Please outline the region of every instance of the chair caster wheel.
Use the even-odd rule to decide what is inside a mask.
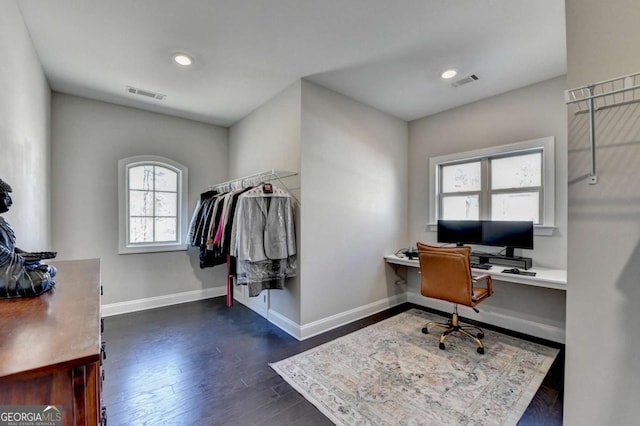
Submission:
[[[478,346],[477,351],[480,354],[484,354],[485,352],[485,351],[483,347],[479,347]]]
[[[421,329],[422,333],[427,334],[428,334],[428,329],[429,328],[425,327]]]
[[[439,349],[444,350],[445,348],[445,344],[441,342],[440,344],[439,342]]]
[[[485,336],[483,332],[479,332],[476,337],[479,339],[483,339]]]

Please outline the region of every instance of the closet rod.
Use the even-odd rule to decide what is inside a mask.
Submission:
[[[285,171],[280,171],[272,169],[263,172],[257,173],[234,179],[212,185],[210,185],[210,189],[214,189],[236,183],[242,183],[245,181],[254,182],[262,179],[283,178],[294,176],[298,174],[297,172]]]
[[[565,104],[578,104],[576,114],[589,113],[589,130],[591,157],[591,171],[589,177],[589,184],[596,184],[598,179],[596,165],[595,112],[601,109],[610,108],[640,102],[640,73],[635,73],[595,83],[565,91]],[[596,99],[602,100],[602,105],[596,105]],[[622,95],[621,101],[616,95]]]
[[[238,183],[243,186],[245,182],[251,184],[256,184],[265,181],[277,180],[298,204],[300,204],[299,200],[294,196],[286,185],[281,180],[285,178],[298,175],[298,172],[276,170],[272,169],[266,171],[230,180],[209,186],[210,190],[216,189],[218,190],[224,188],[230,189],[232,185]]]

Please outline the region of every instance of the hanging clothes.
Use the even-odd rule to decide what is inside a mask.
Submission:
[[[194,212],[189,228],[187,244],[200,249],[200,268],[206,268],[226,263],[226,255],[222,254],[220,250],[216,250],[210,239],[211,234],[216,230],[211,228],[217,223],[216,219],[220,219],[221,209],[220,201],[225,194],[219,194],[212,190],[202,194]]]
[[[188,245],[200,248],[200,268],[206,268],[227,263],[227,306],[231,306],[233,299],[233,277],[237,285],[247,285],[249,296],[256,297],[263,289],[284,289],[285,279],[296,275],[296,247],[292,197],[287,191],[270,184],[265,184],[255,187],[248,187],[222,193],[211,191],[201,194],[191,219],[187,240]]]
[[[292,201],[289,193],[270,184],[265,184],[245,192],[239,197],[231,232],[230,247],[230,254],[237,258],[236,280],[238,284],[248,285],[249,297],[256,297],[263,289],[283,289],[285,279],[296,275],[296,245]]]
[[[201,194],[193,213],[189,226],[186,243],[192,246],[196,246],[195,242],[203,225],[205,215],[205,211],[208,207],[208,202],[219,193],[215,191],[208,191]]]

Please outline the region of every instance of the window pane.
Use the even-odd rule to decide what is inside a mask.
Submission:
[[[153,192],[148,191],[144,191],[132,190],[129,194],[129,216],[154,216],[153,203]]]
[[[157,192],[155,195],[156,202],[155,209],[155,216],[177,216],[177,193],[167,193]]]
[[[176,223],[176,218],[155,218],[155,242],[168,242],[177,240]]]
[[[159,166],[155,166],[155,191],[166,191],[177,192],[177,173],[169,169]]]
[[[476,162],[466,163],[446,166],[442,166],[442,192],[445,193],[456,192],[479,191],[481,187],[481,162]]]
[[[497,194],[492,195],[492,220],[514,220],[532,221],[537,225],[539,222],[539,192],[527,192],[525,193],[519,193]]]
[[[153,190],[153,165],[144,165],[142,166],[129,167],[129,189],[146,190]]]
[[[529,154],[513,156],[491,160],[491,189],[497,189],[536,187],[541,186],[542,178],[542,152],[537,152]]]
[[[187,168],[171,160],[152,155],[140,155],[118,160],[118,203],[120,222],[123,226],[119,227],[118,238],[119,254],[165,251],[185,248],[181,241],[188,217],[183,217],[181,206],[187,205],[186,182]]]
[[[448,196],[442,198],[442,219],[453,220],[479,220],[479,197],[476,195],[469,195],[467,196]]]
[[[130,226],[129,230],[130,236],[130,242],[134,243],[153,242],[153,218],[130,218]]]

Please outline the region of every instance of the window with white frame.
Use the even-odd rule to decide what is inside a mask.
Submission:
[[[538,235],[551,233],[554,226],[554,137],[549,137],[535,140],[431,158],[430,163],[430,223],[435,224],[438,219],[461,220],[520,220],[533,221]]]
[[[187,168],[176,162],[166,158],[155,156],[137,156],[120,160],[118,164],[119,178],[119,253],[123,254],[181,250],[185,250],[186,246],[183,242],[186,231],[187,183]]]

